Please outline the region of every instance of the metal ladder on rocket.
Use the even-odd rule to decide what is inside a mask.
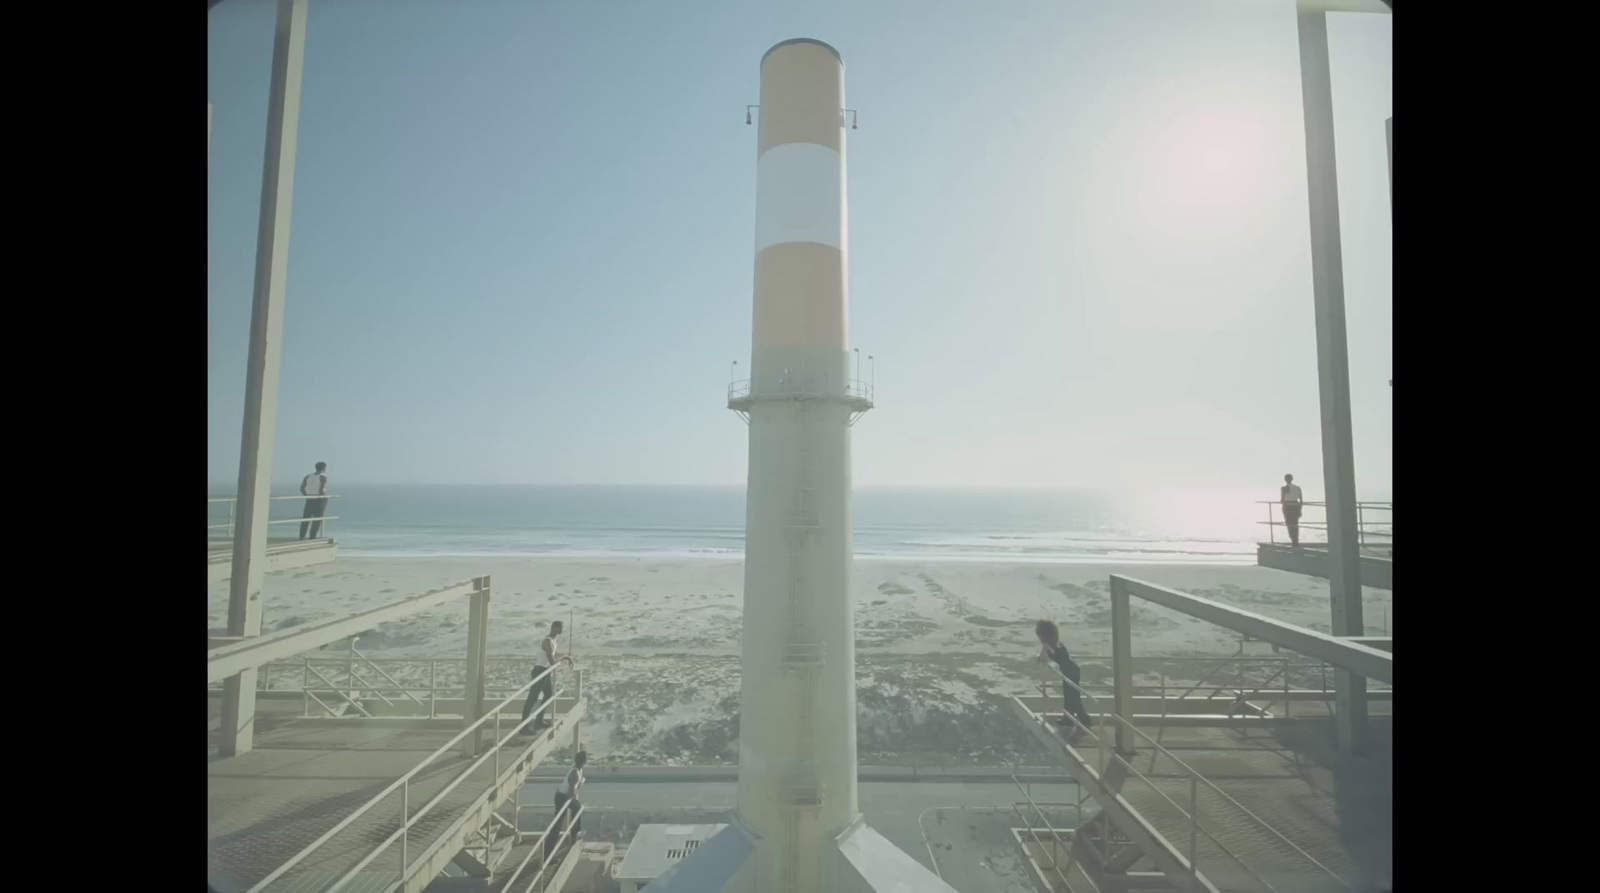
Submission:
[[[784,812],[784,832],[789,839],[788,856],[782,869],[782,886],[785,893],[797,890],[799,883],[798,859],[800,827],[805,815],[820,808],[824,794],[816,780],[814,753],[816,743],[812,701],[814,689],[807,677],[820,668],[824,658],[822,645],[814,641],[807,618],[807,566],[812,546],[812,536],[820,528],[814,504],[815,487],[812,449],[808,438],[813,401],[803,397],[798,401],[796,427],[801,436],[796,438],[798,475],[795,507],[786,528],[790,570],[787,606],[788,631],[784,659],[785,667],[791,675],[797,735],[796,745],[801,758],[797,761],[796,776],[789,780]]]

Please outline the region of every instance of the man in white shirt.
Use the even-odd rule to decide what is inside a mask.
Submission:
[[[532,678],[538,680],[530,691],[521,717],[525,720],[540,703],[553,697],[552,673],[545,672],[556,666],[559,662],[572,663],[569,655],[558,655],[558,639],[563,631],[563,623],[557,619],[551,624],[550,633],[541,641],[541,651],[532,670]],[[523,729],[525,733],[534,733],[549,727],[551,723],[549,711],[543,711],[536,721]]]
[[[307,497],[302,515],[303,519],[319,519],[303,521],[300,530],[300,540],[319,538],[322,530],[321,518],[326,517],[328,477],[325,473],[327,466],[325,462],[317,462],[313,473],[304,477],[300,486],[300,492]]]
[[[1303,505],[1301,488],[1294,484],[1292,474],[1286,474],[1284,478],[1285,484],[1280,490],[1280,501],[1286,525],[1292,544],[1298,546],[1298,526]]]

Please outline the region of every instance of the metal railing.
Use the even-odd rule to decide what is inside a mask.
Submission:
[[[1269,706],[1281,703],[1284,717],[1292,717],[1294,700],[1320,701],[1331,705],[1337,697],[1329,673],[1334,668],[1326,662],[1311,660],[1298,656],[1255,656],[1236,654],[1227,656],[1166,656],[1145,658],[1146,662],[1158,664],[1156,685],[1133,685],[1131,691],[1135,696],[1159,696],[1162,717],[1166,717],[1168,704],[1227,703],[1231,706],[1247,702],[1263,703]],[[1076,659],[1080,666],[1088,666],[1093,661],[1103,665],[1110,663],[1110,656],[1079,654]],[[1199,665],[1200,673],[1171,673],[1170,664]],[[1053,682],[1045,681],[1036,685],[1041,697],[1051,697]],[[1369,692],[1392,692],[1392,686],[1380,682],[1369,687]],[[1114,685],[1110,682],[1092,687],[1106,696],[1113,693]],[[1224,669],[1235,669],[1233,677],[1224,681],[1215,681]],[[1265,672],[1265,678],[1242,678],[1253,671]],[[1197,698],[1193,694],[1209,685],[1212,690]],[[1256,708],[1248,704],[1238,712],[1247,714]]]
[[[549,825],[539,834],[533,847],[507,879],[497,887],[502,891],[511,893],[513,886],[535,855],[544,854],[539,866],[529,877],[522,893],[530,893],[544,878],[564,846],[569,842],[570,837],[575,844],[575,833],[572,829],[576,827],[587,810],[587,804],[580,804],[568,821],[562,822],[564,813],[571,811],[574,804],[580,802],[570,797],[555,813]],[[549,845],[550,837],[558,822],[562,823],[562,829],[556,838],[553,846]]]
[[[799,376],[779,378],[775,387],[762,389],[761,396],[834,396],[818,390],[813,383]],[[873,388],[872,383],[853,378],[845,380],[843,396],[853,400],[860,400],[869,403],[873,402]],[[753,386],[751,378],[730,383],[728,390],[728,402],[746,399],[753,396]]]
[[[320,893],[335,893],[343,889],[383,853],[398,842],[401,880],[409,878],[443,841],[442,837],[434,839],[415,860],[410,860],[408,835],[412,828],[472,774],[492,758],[494,771],[482,797],[502,783],[501,751],[532,722],[554,707],[556,700],[565,694],[565,689],[558,690],[507,732],[502,735],[501,713],[550,674],[554,668],[548,668],[502,700],[483,716],[472,722],[407,772],[250,888],[246,893],[260,893],[366,814],[398,792],[401,802],[400,825],[365,856]],[[425,768],[456,747],[470,735],[477,736],[493,722],[495,743],[464,768],[423,806],[414,812],[411,808],[411,783]],[[517,742],[531,751],[550,730],[531,740]],[[574,698],[581,698],[582,671],[578,669]]]
[[[208,531],[226,530],[225,538],[232,540],[237,521],[236,514],[237,497],[208,497],[208,505],[226,503],[228,510],[228,517],[225,523],[208,524]],[[337,515],[309,518],[268,518],[267,525],[321,522],[324,526],[321,532],[326,533],[326,522],[339,519]],[[304,501],[312,499],[324,499],[329,500],[341,498],[338,494],[330,494],[326,496],[269,496],[269,512],[270,502],[293,501]]]
[[[1358,548],[1373,546],[1392,547],[1392,502],[1357,502],[1355,506],[1357,515]],[[1276,532],[1279,527],[1287,528],[1287,521],[1275,519],[1274,506],[1281,510],[1282,502],[1277,500],[1261,500],[1256,503],[1267,506],[1267,520],[1255,523],[1269,527],[1269,543],[1276,543]],[[1296,522],[1299,529],[1326,531],[1326,523],[1303,521]],[[1389,513],[1389,520],[1367,520],[1365,516],[1369,513]],[[1302,502],[1301,506],[1326,508],[1327,502]],[[1302,537],[1301,544],[1310,544]],[[1325,544],[1326,538],[1324,533],[1324,540],[1316,544]]]
[[[1079,798],[1074,802],[1036,802],[1031,795],[1031,784],[1025,784],[1014,775],[1011,780],[1018,788],[1028,806],[1048,833],[1050,840],[1050,863],[1048,867],[1053,870],[1063,890],[1072,890],[1068,876],[1075,862],[1077,837],[1085,827],[1081,806],[1090,797],[1079,788]],[[1076,820],[1072,829],[1057,829],[1050,821],[1043,808],[1048,807],[1071,807],[1075,810]],[[1045,843],[1040,840],[1035,820],[1022,811],[1022,803],[1014,802],[1012,810],[1022,823],[1022,829],[1031,837],[1041,857],[1045,852]],[[1061,862],[1059,848],[1064,839],[1069,842],[1068,857],[1064,867]],[[1102,865],[1105,860],[1102,853]]]
[[[313,702],[323,707],[323,715],[337,716],[338,712],[321,700],[320,695],[356,701],[371,697],[390,705],[405,699],[426,708],[428,718],[438,717],[437,703],[440,699],[465,698],[467,658],[370,657],[352,646],[345,657],[303,657],[298,659],[273,661],[262,665],[257,678],[257,691],[295,691],[307,696],[303,717],[312,717],[310,708]],[[488,679],[491,668],[501,668],[500,676],[520,676],[534,662],[531,656],[489,657],[485,659],[485,696],[514,691],[513,684],[499,685]],[[414,668],[426,666],[426,681],[408,680],[400,668]],[[375,684],[360,674],[368,670],[388,684]],[[299,675],[298,685],[284,683],[280,680]],[[209,684],[212,691],[221,690],[222,682]],[[313,686],[313,679],[322,682],[322,687]],[[361,709],[362,716],[372,715]],[[441,664],[445,667],[442,681]]]
[[[1081,697],[1093,704],[1098,715],[1098,733],[1063,709],[1062,717],[1091,739],[1098,753],[1097,762],[1091,762],[1080,755],[1070,742],[1065,745],[1073,756],[1093,770],[1102,786],[1113,763],[1147,786],[1179,813],[1187,824],[1188,836],[1186,855],[1191,876],[1198,874],[1198,842],[1202,835],[1223,855],[1271,893],[1278,893],[1277,889],[1216,836],[1200,817],[1199,793],[1203,788],[1217,795],[1256,825],[1287,846],[1345,889],[1353,891],[1353,886],[1190,766],[1131,722],[1104,707],[1100,699],[1066,677],[1059,667],[1051,667],[1064,685],[1071,685]],[[1125,728],[1175,765],[1189,782],[1187,808],[1177,802],[1158,785],[1113,748],[1114,729]],[[1040,713],[1041,721],[1052,714]],[[1125,797],[1125,788],[1116,792]]]

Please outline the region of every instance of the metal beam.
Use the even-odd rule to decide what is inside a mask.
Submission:
[[[1112,610],[1113,678],[1113,708],[1116,714],[1129,722],[1133,722],[1133,666],[1131,636],[1131,608],[1128,588],[1125,581],[1113,575],[1110,581],[1110,594]],[[1126,755],[1134,753],[1133,735],[1124,723],[1118,723],[1115,732],[1115,744],[1118,752]]]
[[[1326,504],[1332,632],[1345,636],[1364,636],[1352,429],[1333,108],[1327,20],[1329,4],[1300,1],[1296,9],[1304,118],[1322,444],[1322,459]],[[1336,674],[1338,742],[1342,753],[1359,753],[1365,750],[1366,714],[1363,679],[1344,672]]]
[[[475,580],[412,596],[393,603],[354,614],[324,620],[269,635],[247,637],[236,643],[213,648],[208,651],[208,684],[239,676],[269,662],[286,658],[348,637],[387,622],[417,613],[476,592]],[[224,692],[224,705],[228,699]]]
[[[1348,641],[1365,645],[1393,654],[1393,637],[1384,637],[1352,636],[1343,638]],[[1369,700],[1378,692],[1368,692]]]
[[[1338,12],[1393,14],[1387,4],[1381,0],[1297,0],[1296,5],[1297,11],[1319,13]]]
[[[1364,644],[1291,624],[1174,589],[1119,575],[1111,575],[1111,584],[1115,593],[1120,581],[1124,591],[1130,595],[1271,643],[1304,656],[1320,660],[1363,677],[1392,684],[1393,655]],[[1113,629],[1114,645],[1117,632]]]
[[[490,577],[485,576],[473,579],[474,591],[470,598],[464,699],[463,727],[470,726],[485,714],[485,660],[487,651],[490,586]],[[481,728],[463,740],[463,757],[474,758],[481,749],[483,733]]]
[[[256,637],[261,631],[261,590],[265,568],[278,387],[304,50],[307,0],[280,0],[272,61],[245,398],[237,487],[238,511],[232,559],[227,634]],[[218,753],[229,757],[247,752],[253,747],[255,672],[253,667],[226,682]]]

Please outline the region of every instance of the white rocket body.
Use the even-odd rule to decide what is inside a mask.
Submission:
[[[649,893],[736,891],[740,893],[815,893],[819,891],[955,891],[861,822],[857,807],[856,720],[853,619],[850,421],[871,406],[863,387],[850,379],[847,321],[848,258],[843,63],[837,50],[820,41],[802,39],[779,42],[762,58],[751,380],[730,394],[730,407],[748,415],[749,447],[741,672],[738,819],[648,886]]]
[[[846,193],[843,112],[843,63],[835,50],[817,42],[779,43],[762,58],[751,389],[743,404],[750,426],[741,683],[739,811],[759,834],[755,868],[768,889],[815,889],[823,845],[857,816],[853,614],[849,572],[853,554],[849,420],[858,403],[848,383]]]

